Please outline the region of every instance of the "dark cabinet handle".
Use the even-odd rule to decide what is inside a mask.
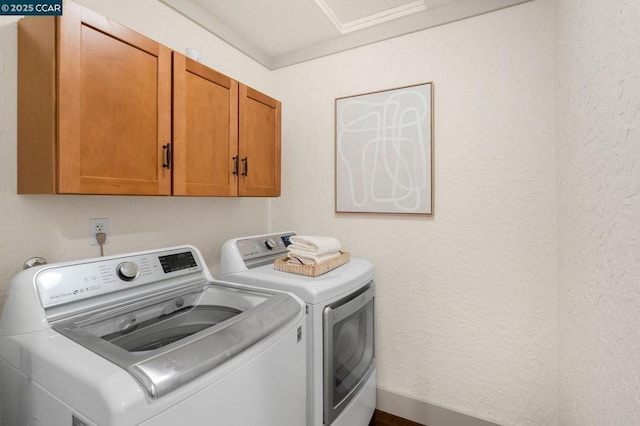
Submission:
[[[248,157],[245,157],[241,160],[244,164],[244,170],[242,174],[242,176],[248,176]]]
[[[170,169],[171,159],[171,148],[170,143],[168,143],[162,146],[165,154],[165,161],[162,165],[163,168]]]
[[[237,156],[235,156],[231,158],[234,162],[234,169],[232,174],[234,175],[238,175],[239,171],[239,157]]]

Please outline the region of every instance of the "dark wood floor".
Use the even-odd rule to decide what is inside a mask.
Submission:
[[[375,410],[374,415],[369,425],[370,426],[425,426],[418,423],[395,416],[388,413],[377,410]]]

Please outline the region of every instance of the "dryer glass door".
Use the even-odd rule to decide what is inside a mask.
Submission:
[[[324,346],[324,423],[329,425],[339,415],[366,382],[374,368],[375,355],[374,348],[374,288],[372,282],[365,287],[347,298],[326,307],[323,312]]]

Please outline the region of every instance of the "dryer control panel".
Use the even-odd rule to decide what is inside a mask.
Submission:
[[[290,243],[290,237],[296,235],[294,231],[250,236],[228,240],[223,246],[221,256],[220,274],[223,275],[249,269],[271,263],[276,259],[285,256],[287,252],[287,247]]]
[[[271,235],[237,240],[237,247],[240,254],[244,260],[252,259],[263,256],[271,256],[275,254],[286,253],[287,251],[287,247],[290,243],[290,237],[294,234],[275,234]]]

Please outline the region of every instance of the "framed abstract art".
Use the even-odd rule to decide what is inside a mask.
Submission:
[[[433,83],[420,84],[335,99],[335,173],[336,185],[335,210],[339,213],[379,213],[433,215]]]

